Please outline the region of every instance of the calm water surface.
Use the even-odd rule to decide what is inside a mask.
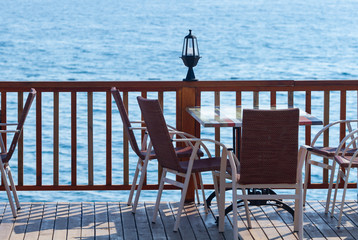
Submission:
[[[46,81],[181,80],[187,71],[180,58],[183,38],[191,28],[197,37],[202,57],[194,70],[198,79],[208,80],[263,79],[358,79],[358,16],[358,1],[351,0],[265,1],[261,0],[223,1],[146,1],[90,0],[36,1],[2,0],[0,4],[0,81]],[[97,201],[126,200],[127,192],[109,192],[20,192],[21,201]],[[44,169],[44,184],[52,180],[52,108],[51,95],[47,95],[50,101],[43,102],[44,117],[43,122],[44,134],[43,145]],[[70,134],[67,123],[71,118],[65,104],[60,109],[61,120],[60,153],[62,174],[60,178],[61,184],[69,184],[70,160]],[[34,129],[34,120],[30,116],[25,131],[26,140],[25,147],[25,182],[33,185],[35,172]],[[114,161],[113,174],[121,173],[121,137],[113,138]],[[104,136],[104,117],[94,118],[95,132],[99,138]],[[103,116],[105,103],[99,93],[95,106],[95,116]],[[130,98],[131,117],[135,119],[139,114],[134,94]],[[85,114],[78,119],[78,134],[85,139],[87,130],[81,127],[86,120]],[[122,134],[119,115],[114,111],[114,133]],[[332,93],[332,121],[338,118],[334,111],[340,94]],[[164,111],[169,122],[175,121],[173,109],[168,106]],[[322,199],[326,191],[311,191],[310,199]],[[78,94],[79,108],[86,109],[86,95]],[[79,155],[86,159],[86,143],[79,142]],[[103,154],[105,143],[98,140],[96,152],[97,156]],[[146,191],[141,194],[145,200],[154,200],[155,192]],[[356,106],[347,110],[348,117],[357,117]],[[79,160],[79,172],[86,172],[85,160]],[[15,106],[16,96],[9,94],[9,107]],[[97,184],[103,184],[104,174],[97,174],[95,180]],[[313,179],[318,182],[321,178],[320,171],[314,171]],[[230,143],[230,130],[223,137],[223,141]],[[86,183],[86,174],[80,175],[79,184]],[[61,94],[61,102],[66,103],[69,95]],[[356,101],[356,93],[348,96],[348,101]],[[231,95],[224,95],[223,102],[233,100]],[[213,131],[205,129],[203,134],[212,137]],[[305,102],[303,95],[298,97],[297,104]],[[122,174],[112,180],[120,184]],[[0,201],[6,201],[5,192],[0,197]],[[205,101],[211,102],[212,96],[208,94]],[[315,115],[322,116],[322,111],[316,110]],[[351,197],[355,199],[355,191],[350,191]],[[245,101],[250,101],[250,96],[243,96]],[[131,155],[131,162],[136,162],[135,156]],[[13,169],[18,169],[14,160]],[[163,198],[169,200],[169,194]],[[313,133],[319,128],[313,128]],[[100,168],[101,163],[95,163]]]

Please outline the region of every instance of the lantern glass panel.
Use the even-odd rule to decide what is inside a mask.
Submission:
[[[194,39],[188,39],[188,42],[186,54],[188,56],[192,56],[194,55],[193,40]]]
[[[196,37],[194,40],[195,41],[194,46],[194,54],[195,56],[199,56],[199,51]]]

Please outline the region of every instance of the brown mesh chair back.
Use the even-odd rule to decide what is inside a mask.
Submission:
[[[126,110],[124,105],[119,91],[114,87],[112,89],[111,87],[111,92],[114,98],[120,113],[125,131],[129,139],[130,144],[133,150],[141,159],[145,159],[145,155],[141,152],[136,140],[133,130],[130,128],[132,127]]]
[[[243,110],[242,137],[240,153],[240,184],[261,184],[296,183],[297,179],[298,135],[299,113],[299,109],[273,110],[250,110]]]
[[[36,95],[36,90],[32,88],[28,95],[26,102],[18,122],[18,124],[15,132],[9,149],[6,155],[6,157],[2,158],[3,162],[8,162],[11,158],[14,152],[17,145],[19,139],[21,135],[24,124],[29,111],[33,101]]]
[[[182,171],[171,140],[165,120],[162,111],[161,107],[158,100],[151,100],[140,97],[137,97],[138,102],[145,122],[147,127],[155,153],[159,162],[162,167],[178,171]]]

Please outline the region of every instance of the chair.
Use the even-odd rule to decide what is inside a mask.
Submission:
[[[358,139],[358,130],[354,130],[345,137],[341,142],[338,147],[334,156],[334,162],[332,168],[332,172],[334,172],[337,164],[338,164],[339,168],[338,170],[336,184],[331,213],[331,217],[335,216],[334,215],[334,210],[336,202],[338,187],[342,178],[344,182],[344,186],[343,190],[342,199],[340,206],[339,218],[338,219],[337,228],[340,228],[344,205],[345,197],[349,179],[350,172],[352,168],[358,168],[358,149],[352,154],[348,151],[352,148],[356,148],[357,143]],[[332,177],[329,185],[330,187],[329,192],[331,192],[333,185],[333,177]]]
[[[141,172],[141,175],[136,194],[134,202],[132,206],[132,212],[135,213],[139,199],[140,194],[146,175],[147,167],[149,160],[157,159],[157,157],[154,151],[147,151],[147,140],[148,136],[146,131],[143,139],[142,144],[141,150],[138,145],[135,137],[134,130],[146,130],[146,128],[141,126],[137,127],[132,127],[132,123],[140,124],[145,122],[139,121],[132,122],[129,120],[127,112],[124,105],[119,91],[115,87],[111,87],[111,92],[118,108],[123,124],[124,128],[129,140],[132,149],[136,154],[138,156],[138,160],[132,184],[127,204],[129,205],[131,204],[134,193],[137,183],[139,172]],[[192,152],[192,147],[188,145],[185,147],[181,147],[175,148],[175,152],[179,158],[189,158]],[[192,137],[185,133],[177,131],[172,127],[168,126],[171,130],[171,134],[177,134],[183,137],[188,136]],[[203,152],[198,150],[198,157],[203,156]]]
[[[312,147],[308,149],[308,151],[305,168],[305,174],[303,202],[305,206],[309,174],[309,170],[312,165],[320,167],[328,170],[329,174],[329,179],[330,179],[329,183],[332,185],[335,172],[333,171],[333,167],[334,157],[337,151],[337,147],[325,147],[316,145],[317,140],[325,133],[326,133],[330,130],[333,130],[334,128],[343,124],[346,125],[348,133],[353,132],[352,123],[358,123],[358,120],[340,120],[331,123],[322,128],[315,136],[312,141],[310,146]],[[327,197],[325,212],[328,213],[330,202],[331,196],[331,192],[332,191],[328,190]],[[313,155],[328,159],[328,162],[326,163],[322,161],[315,160],[310,157]],[[354,144],[353,149],[349,149],[346,153],[347,156],[352,156],[357,148]],[[330,184],[328,189],[333,189]],[[341,154],[341,152],[338,153]]]
[[[8,181],[9,180],[14,199],[16,204],[17,210],[20,209],[20,203],[17,194],[10,167],[9,162],[14,152],[19,139],[27,116],[32,103],[36,95],[35,89],[31,89],[20,117],[18,123],[0,123],[0,126],[7,126],[11,125],[16,126],[16,130],[0,130],[0,133],[6,133],[13,132],[14,134],[11,144],[8,151],[6,151],[6,147],[3,141],[2,135],[0,138],[1,158],[0,170],[3,182],[5,187],[12,212],[14,219],[17,215],[15,208],[14,202],[12,198],[10,189]]]
[[[273,110],[249,110],[243,109],[242,136],[240,154],[240,163],[231,152],[232,157],[229,158],[229,165],[230,171],[227,171],[226,161],[222,162],[220,173],[219,222],[219,230],[223,231],[225,200],[222,195],[227,187],[232,187],[233,203],[237,203],[237,199],[242,199],[244,203],[248,225],[251,229],[251,221],[249,215],[248,204],[248,200],[270,200],[295,199],[294,230],[298,232],[299,238],[302,239],[303,229],[303,223],[302,168],[304,161],[307,147],[302,147],[298,154],[298,133],[299,109]],[[264,194],[246,194],[246,190],[255,188],[264,189],[295,189],[295,194]],[[237,207],[233,207],[233,227],[234,239],[238,239],[237,212]],[[232,182],[226,183],[225,177],[230,179]],[[240,189],[242,191],[241,195],[236,192]]]
[[[222,159],[226,160],[228,150],[224,145],[212,140],[195,138],[189,139],[171,139],[160,105],[158,100],[149,100],[141,97],[137,97],[138,102],[151,140],[152,145],[156,153],[159,162],[163,168],[160,184],[156,201],[152,222],[156,221],[157,214],[162,193],[165,182],[176,186],[182,189],[181,197],[173,231],[178,231],[182,209],[183,211],[184,202],[187,191],[190,178],[194,173],[197,173],[199,177],[200,183],[202,186],[201,172],[203,172],[219,170]],[[190,157],[189,161],[180,161],[173,146],[173,142],[187,142],[189,141],[195,143],[194,148]],[[202,144],[206,141],[212,142],[222,147],[222,157],[211,157],[210,153],[204,144]],[[197,158],[197,152],[201,145],[209,156],[206,158]],[[184,183],[167,177],[168,172],[184,178]]]

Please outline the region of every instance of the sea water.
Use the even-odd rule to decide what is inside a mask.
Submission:
[[[178,1],[170,0],[163,1],[75,0],[52,1],[48,0],[19,1],[2,0],[0,4],[0,81],[72,81],[181,80],[185,77],[187,69],[180,60],[183,39],[191,28],[198,39],[200,53],[202,57],[194,70],[198,80],[207,80],[306,79],[358,79],[358,16],[358,0],[309,0],[305,1],[265,0]],[[89,191],[85,192],[19,192],[21,201],[125,201],[129,191]],[[70,141],[68,101],[69,94],[60,94],[60,184],[70,184]],[[43,184],[52,184],[52,100],[52,94],[43,93],[43,104]],[[94,113],[95,151],[95,170],[102,166],[105,147],[105,100],[103,93],[95,93]],[[35,184],[35,125],[32,107],[24,132],[25,138],[25,184]],[[118,112],[113,109],[113,184],[122,184],[122,145],[121,141],[122,127]],[[78,184],[87,184],[86,143],[78,141]],[[80,113],[78,117],[78,139],[86,139],[86,94],[78,93],[78,109]],[[347,118],[357,118],[356,93],[347,92]],[[331,120],[338,120],[339,92],[333,92],[331,96]],[[16,111],[11,109],[16,107],[16,94],[8,94],[8,120],[16,120]],[[167,100],[164,112],[168,121],[175,126],[175,109],[171,108],[170,96],[166,92]],[[313,114],[322,119],[322,109],[317,99],[322,99],[323,93],[313,93]],[[140,115],[135,98],[137,93],[130,93],[130,118],[135,119]],[[309,190],[309,199],[324,199],[326,190]],[[141,200],[155,200],[156,191],[142,191]],[[149,184],[157,181],[156,166],[151,166],[148,175]],[[104,184],[105,172],[95,172],[95,184]],[[227,129],[222,132],[222,141],[231,144],[231,131]],[[320,182],[322,178],[321,169],[312,172],[312,182]],[[304,93],[296,93],[295,102],[299,107],[304,105]],[[235,96],[229,93],[222,96],[222,102],[231,103]],[[213,94],[203,94],[204,103],[212,103]],[[130,172],[132,178],[136,160],[132,152]],[[203,136],[213,137],[213,129],[203,129]],[[243,95],[243,102],[249,104],[253,97]],[[163,200],[169,200],[173,191],[166,191]],[[16,156],[12,162],[13,172],[17,171]],[[355,198],[356,190],[350,190],[348,198]],[[303,138],[304,128],[300,129],[300,144]],[[0,201],[7,201],[4,192],[0,197]],[[312,133],[318,132],[319,127],[312,127]],[[262,99],[268,99],[268,95],[262,94]],[[209,182],[211,176],[204,176]]]

